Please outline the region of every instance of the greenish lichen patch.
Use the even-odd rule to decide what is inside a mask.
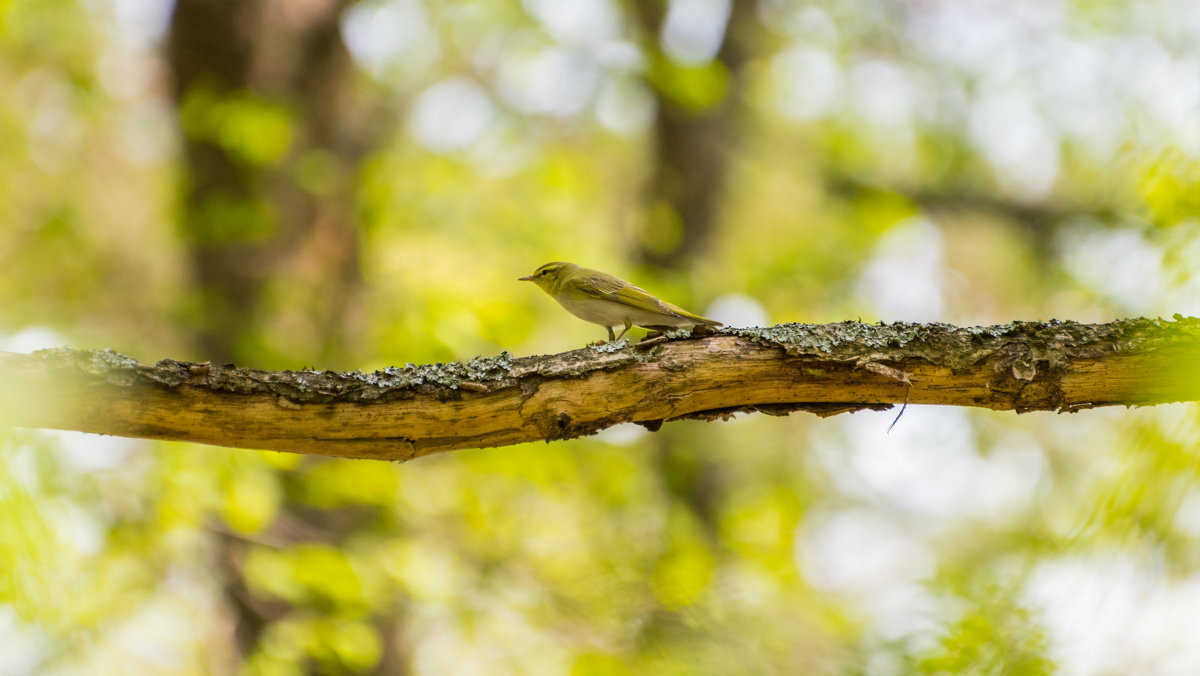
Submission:
[[[868,324],[852,321],[845,321],[840,323],[819,325],[788,323],[762,328],[736,329],[723,329],[721,333],[739,336],[785,348],[791,354],[815,354],[836,355],[849,352],[862,353],[864,349],[884,351],[907,348],[914,344],[929,340],[930,336],[943,335],[958,328],[942,323],[919,324],[905,323],[883,324]],[[990,329],[978,328],[973,334],[989,333]]]
[[[624,338],[620,340],[610,341],[598,344],[590,345],[586,348],[597,354],[611,354],[624,349],[629,345],[629,341]]]
[[[65,366],[83,370],[93,373],[99,373],[116,369],[132,369],[139,365],[137,361],[131,357],[119,353],[110,349],[97,349],[81,350],[62,347],[38,350],[34,353],[50,366]]]
[[[1139,350],[1164,340],[1200,340],[1200,319],[1177,317],[1175,321],[1156,319],[1127,319],[1101,325],[1081,324],[1073,321],[1019,322],[991,326],[959,327],[942,323],[913,323],[871,324],[849,321],[826,325],[784,324],[763,328],[723,329],[719,332],[782,348],[791,356],[828,356],[861,360],[898,360],[916,357],[961,370],[1011,345],[1020,345],[1030,359],[1048,362],[1049,369],[1057,368],[1069,356],[1082,356],[1078,351]]]
[[[98,349],[79,350],[67,348],[51,348],[35,351],[34,356],[40,358],[50,369],[65,374],[84,374],[99,377],[108,382],[120,385],[131,385],[154,371],[154,367],[139,364],[136,359],[119,353],[110,349]],[[168,374],[163,377],[169,379]]]
[[[653,360],[654,351],[638,351],[630,348],[624,340],[604,345],[587,347],[555,355],[522,358],[517,360],[512,372],[514,377],[521,378],[534,374],[544,377],[571,378],[583,376],[598,370],[608,370],[635,363]],[[605,349],[606,345],[615,345],[616,347]]]
[[[514,360],[510,352],[504,351],[499,355],[492,357],[476,357],[464,362],[456,362],[419,365],[408,364],[403,367],[391,367],[371,373],[355,372],[347,375],[371,386],[383,388],[413,389],[425,385],[433,385],[457,390],[462,382],[484,383],[491,382],[501,382],[510,379]]]
[[[977,343],[979,338],[994,339],[1003,327],[977,327],[971,331],[940,323],[918,324],[909,323],[875,324],[847,321],[841,323],[820,325],[784,324],[763,328],[741,329],[724,329],[722,333],[743,337],[755,342],[780,347],[791,356],[818,356],[860,361],[897,360],[915,357],[927,357],[936,362],[947,362],[955,369],[967,368],[988,349]]]
[[[95,377],[114,384],[130,386],[140,382],[170,387],[186,384],[205,387],[213,391],[240,394],[272,394],[303,402],[356,401],[389,399],[413,391],[457,390],[463,382],[496,384],[510,381],[514,358],[506,351],[494,357],[477,357],[464,362],[393,367],[372,373],[339,373],[313,370],[276,372],[227,366],[199,365],[172,360],[162,360],[154,365],[145,365],[111,350],[80,350],[56,348],[35,352],[52,369],[66,375]]]

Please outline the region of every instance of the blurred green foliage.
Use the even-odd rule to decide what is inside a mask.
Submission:
[[[211,141],[222,147],[232,156],[250,165],[265,165],[278,161],[289,148],[292,132],[288,112],[281,107],[243,95],[221,97],[202,86],[188,91],[179,111],[180,125],[184,133],[192,137]]]
[[[687,111],[696,112],[709,108],[721,102],[728,92],[730,75],[721,62],[714,60],[702,65],[680,65],[667,57],[659,55],[652,62],[647,74],[647,81],[663,94],[665,100]]]
[[[319,207],[346,201],[363,293],[355,351],[335,355],[359,368],[572,349],[599,336],[516,278],[551,260],[572,260],[619,274],[698,312],[724,307],[739,321],[1103,319],[1200,311],[1196,14],[1183,2],[930,3],[758,0],[745,64],[727,64],[704,38],[723,12],[670,1],[662,30],[646,30],[631,2],[376,0],[353,3],[338,23],[355,63],[352,98],[377,135],[354,164],[337,144],[310,144],[309,111],[284,94],[192,88],[174,109],[163,51],[171,2],[0,0],[0,349],[24,351],[55,344],[113,348],[144,360],[206,357],[193,339],[206,305],[192,268],[197,247],[266,242],[292,231],[282,187],[297,187]],[[892,414],[671,423],[654,435],[634,426],[575,441],[460,452],[400,465],[32,431],[0,430],[0,673],[197,673],[928,674],[1164,673],[1197,662],[1191,629],[1200,624],[1200,419],[1193,404],[1059,416],[911,409],[889,435]],[[737,95],[733,153],[711,243],[685,267],[669,270],[638,264],[635,249],[668,252],[692,234],[677,210],[645,187],[656,161],[655,119],[665,104],[700,117]],[[322,366],[301,288],[320,287],[320,255],[250,272],[268,274],[255,323],[235,338],[239,362],[264,367]],[[185,213],[179,195],[195,180],[183,139],[209,142],[257,182]],[[438,102],[437,85],[454,80],[458,98]],[[284,70],[286,50],[256,66]]]
[[[1047,675],[1055,672],[1054,664],[1044,656],[1049,642],[1026,611],[1021,607],[994,601],[980,610],[965,613],[940,641],[940,654],[920,660],[918,673],[931,674],[1010,674],[1025,676]]]

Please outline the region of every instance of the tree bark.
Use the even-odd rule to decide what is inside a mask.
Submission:
[[[508,354],[456,363],[410,366],[374,372],[267,371],[165,360],[149,366],[109,351],[44,350],[30,355],[0,353],[0,424],[66,429],[105,434],[344,457],[407,460],[443,451],[578,437],[621,423],[634,422],[655,430],[665,421],[687,418],[713,420],[752,410],[777,415],[806,410],[823,416],[864,409],[881,410],[900,403],[972,406],[997,410],[1070,412],[1105,405],[1141,405],[1200,400],[1200,319],[1177,317],[1173,320],[1136,319],[1091,325],[1058,321],[964,328],[941,324],[785,324],[763,329],[727,329],[703,337],[677,332],[631,345],[621,342],[552,355],[515,358]]]

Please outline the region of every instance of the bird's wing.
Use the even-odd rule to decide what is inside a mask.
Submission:
[[[645,311],[666,314],[673,314],[670,308],[656,298],[640,288],[607,274],[599,273],[594,276],[587,285],[575,285],[576,290],[590,296],[615,302]]]
[[[721,326],[719,322],[696,315],[674,305],[660,300],[638,287],[610,275],[600,273],[593,279],[590,288],[577,287],[579,291],[591,296],[617,302],[630,307],[661,314],[670,315],[703,323]]]

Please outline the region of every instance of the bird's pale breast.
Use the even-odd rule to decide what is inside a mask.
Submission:
[[[695,323],[694,321],[664,313],[657,313],[635,308],[613,301],[595,298],[586,298],[582,299],[572,299],[561,303],[565,309],[583,320],[604,326],[623,326],[628,318],[632,324],[640,326],[689,326]]]

